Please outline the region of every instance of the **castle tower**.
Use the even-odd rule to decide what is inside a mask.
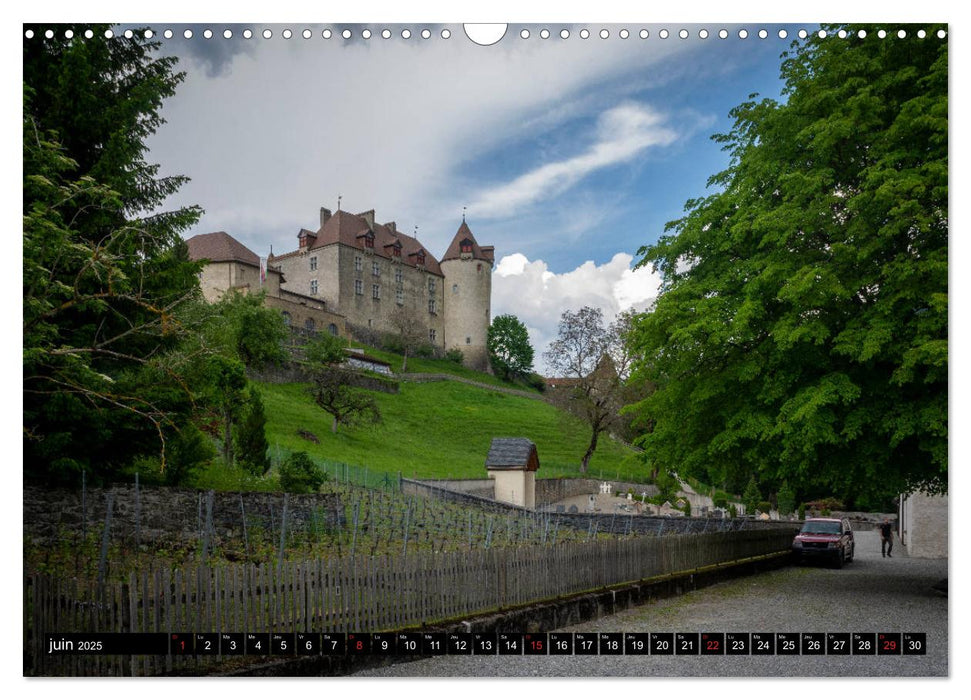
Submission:
[[[467,366],[484,371],[490,371],[487,344],[487,334],[491,319],[491,279],[494,260],[494,250],[493,246],[479,247],[463,216],[463,221],[440,263],[441,270],[444,277],[444,336],[446,350],[455,349],[462,351]]]

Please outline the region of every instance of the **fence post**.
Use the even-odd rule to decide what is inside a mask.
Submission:
[[[113,503],[113,493],[109,492],[106,496],[106,514],[102,540],[102,544],[99,562],[98,575],[98,583],[99,587],[103,586],[105,580],[107,559]]]
[[[82,470],[82,538],[86,540],[86,470]]]
[[[283,508],[281,528],[279,552],[278,565],[281,572],[284,558],[285,537],[287,522],[288,493],[284,493]]]
[[[239,499],[241,511],[241,517],[244,539],[244,544],[247,554],[249,553],[248,544],[248,537],[246,523],[245,509],[243,499],[241,491],[238,495],[239,495]]]

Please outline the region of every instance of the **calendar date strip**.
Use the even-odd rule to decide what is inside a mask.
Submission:
[[[926,633],[876,632],[833,633],[813,632],[615,632],[585,633],[561,632],[537,633],[487,632],[306,633],[206,633],[172,632],[168,633],[75,633],[45,634],[43,651],[50,656],[78,655],[269,656],[349,656],[372,655],[405,656],[468,655],[593,655],[660,656],[851,655],[858,656],[927,655]]]

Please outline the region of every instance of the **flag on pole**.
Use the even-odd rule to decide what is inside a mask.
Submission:
[[[266,278],[266,274],[267,258],[261,256],[260,261],[260,281],[262,287],[265,282]]]

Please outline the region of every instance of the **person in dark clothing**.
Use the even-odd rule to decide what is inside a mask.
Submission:
[[[885,518],[883,523],[880,525],[881,543],[881,549],[883,557],[892,557],[893,539],[892,526],[888,518]]]

